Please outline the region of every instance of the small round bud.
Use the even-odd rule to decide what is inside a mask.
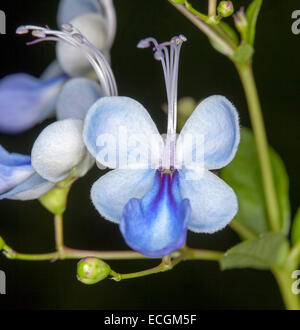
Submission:
[[[2,250],[5,244],[4,239],[3,241],[2,237],[0,237],[0,252]]]
[[[231,1],[221,1],[218,6],[217,8],[218,14],[222,17],[227,17],[233,14],[234,10],[234,9],[233,5]]]
[[[94,257],[87,257],[81,260],[80,260],[77,266],[77,279],[81,282],[88,285],[94,284],[104,279],[109,275],[111,270],[109,265],[104,262],[101,260]]]

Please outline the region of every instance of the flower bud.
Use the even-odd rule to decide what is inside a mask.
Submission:
[[[218,14],[222,17],[227,17],[233,14],[234,10],[234,9],[233,5],[231,1],[221,1],[218,6],[217,9]]]
[[[242,8],[233,16],[234,18],[234,22],[237,29],[241,34],[244,41],[245,37],[246,33],[247,33],[248,25],[247,17],[246,16],[243,8]]]
[[[109,265],[104,262],[101,260],[94,257],[87,257],[81,260],[80,260],[77,266],[77,279],[81,282],[88,285],[94,284],[104,279],[109,275],[111,270]]]
[[[62,187],[56,186],[54,188],[50,190],[50,191],[39,198],[40,203],[44,206],[47,210],[55,215],[59,215],[63,214],[66,208],[67,198],[69,190],[70,189],[66,187]]]

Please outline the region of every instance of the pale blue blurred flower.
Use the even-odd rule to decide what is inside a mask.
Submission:
[[[5,199],[3,198],[26,200],[38,198],[51,189],[52,189],[55,184],[47,181],[37,174],[31,165],[31,161],[30,156],[7,152],[0,144],[0,199]]]
[[[24,73],[20,73],[7,76],[0,81],[0,132],[12,134],[19,133],[31,128],[45,119],[49,117],[54,110],[58,93],[63,83],[67,78],[66,74],[61,74],[53,78],[47,79],[39,79]]]
[[[9,75],[0,80],[0,133],[16,134],[21,133],[31,128],[45,119],[53,115],[59,93],[64,82],[68,80],[69,76],[81,74],[86,74],[90,68],[90,65],[86,59],[82,57],[74,47],[62,43],[58,43],[58,58],[45,71],[39,79],[25,73],[20,73]],[[115,11],[111,0],[62,0],[59,5],[58,12],[58,24],[68,23],[71,20],[75,20],[74,25],[82,29],[87,39],[93,42],[95,35],[97,40],[95,46],[100,48],[107,53],[107,57],[115,35],[116,25]],[[17,33],[22,34],[28,31],[22,27],[17,30]]]

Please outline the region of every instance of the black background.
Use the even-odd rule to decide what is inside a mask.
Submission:
[[[38,262],[12,261],[0,255],[0,268],[7,273],[7,295],[0,295],[0,308],[53,309],[202,309],[267,309],[283,307],[276,283],[270,273],[246,269],[221,272],[216,263],[200,261],[182,263],[172,271],[139,279],[128,280],[118,283],[108,280],[93,286],[84,286],[76,280],[76,261]],[[191,96],[199,100],[213,94],[223,94],[233,102],[239,111],[242,125],[250,126],[244,94],[234,67],[227,59],[212,49],[205,36],[164,0],[115,0],[118,19],[118,32],[112,51],[112,65],[118,84],[120,94],[135,98],[147,107],[162,132],[166,125],[166,119],[161,110],[161,104],[166,100],[161,67],[153,58],[150,51],[136,49],[137,42],[144,37],[153,36],[161,41],[168,40],[174,35],[182,33],[189,39],[182,49],[179,83],[179,97]],[[290,177],[290,189],[293,215],[298,207],[299,159],[299,104],[300,76],[299,53],[300,37],[291,33],[291,12],[300,8],[299,1],[265,0],[258,22],[254,70],[261,99],[270,144],[278,151],[285,163]],[[57,0],[1,1],[0,9],[5,11],[7,18],[7,35],[0,35],[0,77],[16,72],[26,72],[38,76],[55,56],[54,45],[42,44],[31,47],[24,46],[29,37],[17,36],[13,33],[17,26],[24,24],[37,24],[55,27]],[[70,194],[68,210],[65,215],[65,243],[75,248],[104,250],[127,249],[117,226],[101,218],[90,202],[89,191],[92,184],[102,173],[96,167],[86,177],[75,184]],[[54,247],[52,218],[37,201],[19,202],[5,200],[0,202],[0,234],[11,247],[25,253],[39,253],[51,251]],[[188,245],[199,248],[225,250],[238,242],[238,237],[229,227],[213,235],[198,235],[189,233]],[[0,135],[0,143],[10,151],[29,154],[34,140],[48,121],[23,134],[14,136]],[[155,261],[113,261],[109,263],[117,272],[128,272],[137,271],[155,265]],[[247,6],[250,1],[234,0],[235,7]],[[205,10],[207,1],[195,1],[199,8]]]

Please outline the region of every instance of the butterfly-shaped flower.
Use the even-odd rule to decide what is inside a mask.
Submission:
[[[143,39],[137,46],[141,48],[149,47],[153,42],[156,59],[162,63],[166,84],[168,100],[168,122],[166,138],[162,138],[148,112],[140,103],[130,98],[114,96],[102,98],[91,107],[85,120],[83,136],[88,149],[98,162],[114,170],[104,175],[94,183],[91,192],[92,201],[101,215],[107,219],[119,224],[122,235],[130,247],[149,257],[160,257],[165,256],[182,247],[186,239],[187,229],[200,233],[214,233],[227,225],[237,212],[238,206],[236,195],[230,187],[210,170],[222,168],[232,160],[237,150],[240,137],[238,115],[233,105],[223,96],[215,95],[207,98],[198,105],[182,129],[178,138],[176,138],[177,96],[178,65],[181,46],[186,39],[181,35],[161,44],[152,38]]]

